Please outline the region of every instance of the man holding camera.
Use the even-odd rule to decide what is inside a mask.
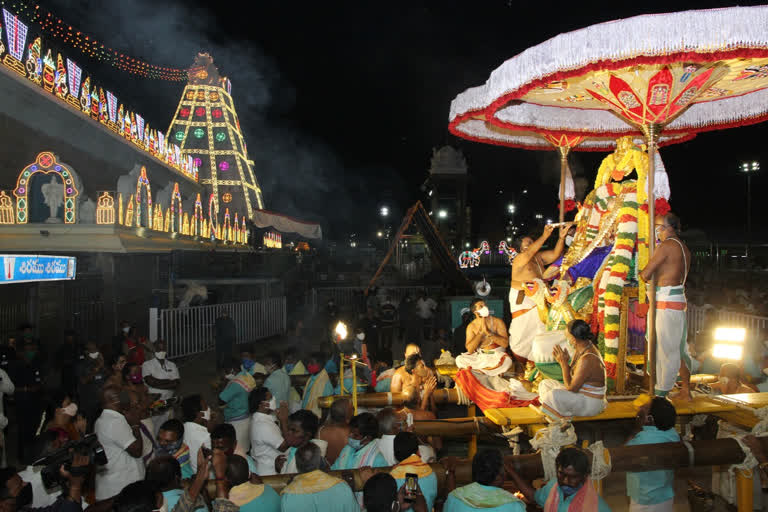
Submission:
[[[55,503],[47,507],[34,508],[30,507],[33,499],[32,487],[20,477],[14,468],[8,468],[0,469],[0,512],[15,512],[21,510],[35,512],[82,512],[81,498],[86,470],[89,465],[89,456],[74,453],[70,470],[66,471],[62,465],[61,476],[67,480],[67,490],[57,499]]]
[[[107,387],[103,390],[102,401],[104,410],[96,422],[94,429],[107,457],[108,463],[101,472],[97,473],[95,481],[95,496],[97,500],[103,500],[114,497],[127,485],[144,478],[145,468],[142,459],[143,444],[140,426],[139,412],[131,407],[130,398],[127,393],[116,388]]]

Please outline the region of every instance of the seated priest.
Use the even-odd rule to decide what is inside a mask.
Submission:
[[[542,412],[552,419],[557,420],[574,416],[594,416],[602,412],[607,405],[606,396],[606,382],[605,365],[597,347],[594,343],[594,336],[588,324],[582,320],[572,320],[567,326],[566,336],[574,352],[572,359],[567,349],[554,346],[553,355],[561,367],[564,383],[548,378],[539,383],[539,399],[542,405]]]
[[[499,376],[513,367],[513,361],[507,353],[507,348],[509,344],[509,334],[503,319],[491,316],[487,305],[482,298],[474,298],[470,306],[470,310],[476,318],[466,327],[466,352],[456,357],[456,366],[461,369],[470,368],[475,371],[479,371],[489,376]]]
[[[403,392],[403,388],[410,386],[410,374],[406,370],[405,364],[395,370],[391,378],[390,388],[389,391],[393,393]],[[404,355],[404,361],[407,361],[410,356],[418,354],[421,360],[421,350],[419,346],[410,342],[405,348]]]

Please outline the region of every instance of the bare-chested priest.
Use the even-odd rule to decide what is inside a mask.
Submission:
[[[509,330],[509,348],[519,360],[529,360],[533,337],[537,334],[545,330],[545,326],[539,317],[535,302],[525,295],[524,290],[525,283],[533,280],[542,278],[546,266],[554,262],[562,254],[565,247],[565,238],[570,227],[570,223],[560,227],[559,239],[554,249],[545,251],[539,251],[554,230],[554,226],[550,225],[545,226],[543,233],[536,241],[529,237],[523,238],[520,242],[519,252],[513,261],[510,292],[509,299],[512,318]]]
[[[655,218],[655,230],[658,243],[653,256],[639,276],[648,283],[652,277],[656,277],[656,327],[657,349],[655,394],[659,396],[666,396],[675,384],[679,373],[682,378],[680,399],[690,400],[690,376],[691,360],[687,346],[687,332],[685,282],[690,268],[691,254],[689,250],[679,237],[680,219],[671,212],[666,215]]]
[[[508,341],[508,335],[506,325],[502,319],[491,316],[488,306],[483,299],[475,298],[470,305],[470,309],[476,318],[466,327],[466,352],[456,357],[456,366],[461,369],[470,368],[490,376],[498,376],[503,374],[512,366],[513,362],[506,352]]]

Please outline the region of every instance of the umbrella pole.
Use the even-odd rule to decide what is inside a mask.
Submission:
[[[560,153],[561,168],[560,179],[560,203],[559,222],[563,224],[565,215],[565,186],[566,172],[568,168],[568,163],[567,158],[570,148],[567,146],[558,146]]]
[[[648,203],[648,213],[649,223],[647,236],[649,251],[649,261],[653,256],[656,242],[655,231],[655,196],[654,192],[655,182],[655,160],[657,140],[661,130],[661,126],[651,122],[645,129],[648,142],[649,170],[647,179],[648,193],[647,197]],[[656,367],[657,353],[656,318],[656,278],[654,274],[647,285],[647,292],[649,308],[647,317],[648,321],[648,353],[649,393],[655,394],[657,374]]]

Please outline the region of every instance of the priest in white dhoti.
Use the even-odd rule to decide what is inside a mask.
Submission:
[[[470,310],[476,318],[466,327],[466,352],[456,357],[456,366],[461,369],[470,368],[490,376],[497,376],[501,375],[511,368],[513,364],[511,357],[506,353],[509,342],[507,327],[502,319],[491,316],[488,307],[483,299],[475,298],[470,305]]]
[[[560,235],[554,249],[542,251],[541,248],[551,235],[554,229],[554,225],[546,225],[542,235],[535,241],[529,237],[525,237],[520,240],[518,253],[512,261],[512,270],[509,300],[512,319],[509,328],[509,348],[517,359],[523,362],[530,360],[532,341],[536,334],[544,332],[546,327],[539,314],[536,303],[524,293],[526,283],[538,279],[543,279],[544,269],[559,258],[565,247],[565,240],[571,223],[566,223],[560,226]]]

